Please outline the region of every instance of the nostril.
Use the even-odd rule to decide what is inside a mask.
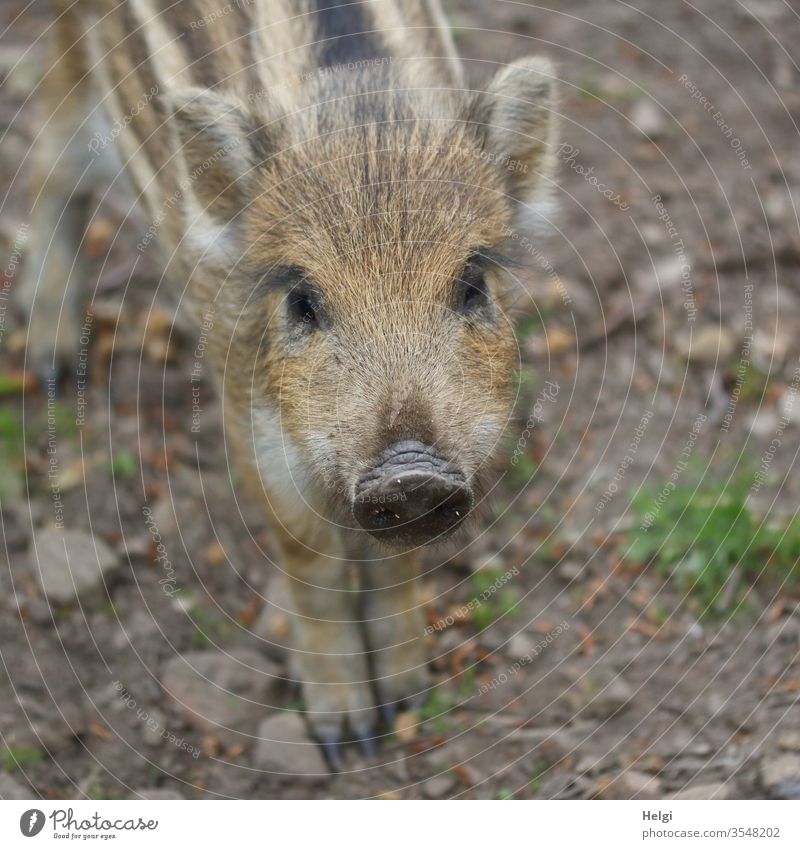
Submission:
[[[432,474],[415,469],[398,471],[395,467],[389,475],[372,476],[355,499],[353,506],[354,517],[360,526],[378,538],[388,542],[418,545],[443,539],[464,521],[472,507],[472,492],[464,482],[442,474]]]
[[[377,508],[372,511],[370,518],[370,523],[375,530],[380,530],[389,528],[393,526],[401,520],[400,515],[389,509],[385,508]]]
[[[458,522],[463,518],[465,512],[464,508],[456,507],[448,504],[444,504],[437,507],[435,510],[441,520],[445,523]]]
[[[442,539],[462,523],[472,508],[473,494],[464,474],[435,449],[417,442],[405,441],[390,446],[372,468],[366,472],[357,484],[353,505],[354,517],[360,526],[380,539],[389,542],[418,545]]]

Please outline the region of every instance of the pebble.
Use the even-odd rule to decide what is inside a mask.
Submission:
[[[320,781],[326,779],[330,773],[318,746],[310,736],[301,715],[295,711],[286,711],[269,716],[261,722],[258,728],[259,740],[253,753],[253,763],[256,768],[271,773],[301,776],[311,781]]]
[[[682,790],[671,794],[670,798],[677,800],[721,800],[734,798],[733,788],[727,783],[709,783],[689,786]]]
[[[769,797],[775,799],[800,799],[800,755],[792,753],[787,753],[776,756],[764,758],[761,765],[761,781]]]
[[[754,332],[752,341],[751,354],[754,365],[761,371],[765,373],[777,373],[785,362],[792,345],[793,340],[787,331],[775,331],[773,328],[771,332],[758,328]]]
[[[605,687],[601,685],[599,690],[588,695],[586,707],[586,715],[599,719],[607,719],[628,708],[634,697],[634,692],[631,686],[623,679],[615,676]]]
[[[185,797],[177,791],[168,789],[146,788],[140,788],[133,791],[129,799],[141,799],[154,801],[159,800],[183,800]]]
[[[781,749],[800,752],[800,732],[792,731],[781,735],[778,739],[778,745]]]
[[[395,736],[398,741],[402,743],[407,743],[411,742],[416,738],[418,733],[419,719],[417,714],[413,711],[401,711],[396,717],[393,730]]]
[[[122,651],[131,646],[141,649],[154,641],[158,641],[159,633],[159,623],[154,619],[152,614],[142,609],[134,609],[126,619],[119,618],[115,625],[111,641],[113,648],[118,651]]]
[[[645,244],[652,248],[663,245],[666,240],[665,231],[661,223],[651,222],[643,222],[639,228]]]
[[[714,752],[714,748],[705,740],[697,735],[693,729],[687,726],[675,726],[669,733],[665,733],[654,746],[660,755],[671,758],[684,755],[709,756]]]
[[[673,253],[662,258],[654,260],[652,264],[634,273],[632,283],[635,290],[646,293],[671,292],[680,288],[684,270],[683,265],[679,257]]]
[[[703,366],[711,366],[724,367],[733,356],[736,348],[736,341],[733,333],[725,327],[714,325],[706,325],[695,330],[691,337],[686,337],[679,342],[679,349],[682,354],[690,363]]]
[[[510,658],[517,659],[531,657],[534,651],[536,643],[530,636],[524,633],[518,633],[511,638],[506,649],[506,653]]]
[[[456,786],[457,780],[453,775],[449,773],[435,776],[425,781],[422,786],[422,793],[425,798],[432,799],[441,799],[447,797]]]
[[[664,112],[651,98],[641,98],[634,105],[630,114],[630,119],[644,135],[651,139],[657,139],[664,135],[666,127]]]
[[[615,777],[604,776],[599,779],[595,793],[598,798],[605,799],[627,800],[632,799],[654,799],[663,798],[659,779],[649,774],[634,770],[626,770]]]
[[[749,430],[752,435],[759,438],[765,438],[774,434],[778,426],[779,421],[778,416],[778,412],[773,408],[768,408],[761,406],[751,417],[749,423]]]
[[[117,556],[103,541],[83,531],[48,529],[37,531],[30,549],[30,564],[48,600],[58,604],[67,604],[79,597],[98,589],[118,564]]]
[[[31,799],[36,797],[35,792],[29,787],[22,784],[6,773],[0,771],[0,800],[18,800]]]
[[[566,582],[569,583],[579,579],[585,575],[585,568],[582,563],[575,561],[563,561],[557,568],[557,572],[559,577]]]
[[[142,723],[142,737],[145,744],[155,746],[162,745],[163,741],[162,732],[169,727],[166,715],[160,710],[156,708],[151,708],[147,710],[151,721]]]
[[[240,734],[252,731],[265,711],[278,703],[281,680],[277,665],[252,649],[234,649],[227,653],[212,651],[197,651],[174,657],[164,666],[161,682],[165,692],[176,704],[187,722],[196,729],[211,733],[230,746],[247,741]]]
[[[751,18],[764,24],[767,28],[774,27],[781,19],[785,13],[787,7],[779,0],[741,0],[741,2],[736,4],[732,7],[740,18]]]
[[[45,747],[52,753],[58,752],[62,747],[71,744],[75,736],[81,734],[86,730],[90,717],[86,697],[72,674],[65,670],[54,645],[48,642],[41,645],[41,654],[37,656],[38,668],[35,672],[31,670],[19,670],[15,680],[16,688],[14,701],[24,712],[24,734],[35,734],[36,742],[31,744],[38,748]]]

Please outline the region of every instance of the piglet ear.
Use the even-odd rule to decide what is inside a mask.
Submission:
[[[186,166],[185,180],[204,211],[223,221],[232,219],[250,199],[258,168],[271,154],[266,133],[255,120],[246,115],[241,105],[230,99],[221,97],[208,90],[196,88],[185,88],[169,94],[173,122],[181,154]]]
[[[516,200],[530,207],[547,196],[555,158],[555,143],[557,131],[555,69],[548,59],[540,57],[528,57],[516,61],[500,70],[475,103],[471,120],[475,122],[484,149],[504,172],[508,194]]]

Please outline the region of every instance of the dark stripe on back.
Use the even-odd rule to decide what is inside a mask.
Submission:
[[[380,58],[380,47],[378,34],[368,31],[374,28],[371,17],[365,13],[364,4],[360,2],[343,2],[343,0],[313,0],[313,6],[316,11],[314,16],[320,53],[319,62],[321,68],[345,63]]]

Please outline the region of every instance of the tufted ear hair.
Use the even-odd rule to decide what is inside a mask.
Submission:
[[[473,109],[471,120],[475,122],[484,150],[504,171],[508,194],[526,206],[533,206],[547,197],[555,159],[555,143],[557,131],[555,69],[550,61],[541,57],[527,57],[514,62],[499,71],[485,91],[479,95]]]
[[[274,152],[274,145],[267,130],[254,118],[246,114],[241,104],[207,90],[198,88],[184,88],[169,95],[173,123],[182,155],[185,162],[189,186],[203,209],[217,219],[224,221],[230,220],[249,201],[251,192],[254,188],[258,169]]]

